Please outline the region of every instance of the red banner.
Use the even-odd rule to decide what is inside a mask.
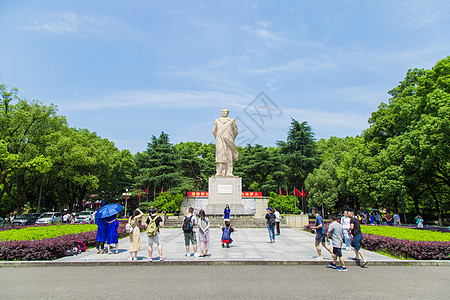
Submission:
[[[204,191],[188,191],[187,193],[187,197],[197,197],[199,198],[204,197],[208,197],[209,195],[209,193]],[[245,191],[247,192],[242,192],[242,197],[245,198],[262,197],[262,192],[251,192]]]

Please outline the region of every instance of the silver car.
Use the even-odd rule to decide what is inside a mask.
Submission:
[[[40,224],[54,224],[52,223],[62,222],[62,214],[59,212],[45,212],[47,213],[43,213],[35,223],[35,224],[39,225]]]
[[[90,223],[94,220],[93,213],[92,211],[83,211],[79,213],[79,214],[75,219],[75,223]]]

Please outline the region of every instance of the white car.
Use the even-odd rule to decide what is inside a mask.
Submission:
[[[91,211],[83,211],[79,213],[79,214],[75,219],[75,223],[91,223],[94,219],[93,212]]]
[[[52,224],[58,222],[62,222],[62,214],[58,212],[47,212],[40,215],[40,216],[35,223],[35,224],[39,225],[40,224]]]

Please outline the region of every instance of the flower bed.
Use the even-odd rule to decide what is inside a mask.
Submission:
[[[382,251],[390,253],[401,258],[410,258],[420,260],[450,260],[450,241],[412,241],[404,239],[399,239],[391,237],[363,233],[364,237],[360,245],[367,250],[372,251]],[[305,226],[305,230],[314,233],[312,228],[315,224],[309,224]],[[385,230],[394,228],[390,226]],[[364,226],[368,228],[373,226]]]
[[[74,234],[96,230],[98,226],[89,224],[80,225],[56,225],[25,227],[0,232],[0,241],[11,241],[34,240],[39,240],[48,238],[52,238],[64,235],[70,234]]]
[[[57,237],[38,240],[26,241],[0,241],[0,260],[14,261],[51,260],[57,259],[63,257],[66,251],[71,249],[79,244],[78,241],[83,242],[88,247],[94,247],[96,243],[96,230],[93,231],[64,235]],[[124,226],[120,225],[118,229],[118,235],[120,239],[128,235]],[[143,229],[142,224],[139,228]]]

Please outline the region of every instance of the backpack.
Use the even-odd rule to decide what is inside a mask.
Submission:
[[[230,240],[230,234],[231,236],[230,229],[230,228],[225,227],[223,231],[222,238],[224,240]]]
[[[184,221],[182,227],[182,231],[183,229],[184,233],[191,233],[192,231],[192,227],[191,223],[192,215],[189,217],[185,216]]]
[[[155,237],[158,233],[158,228],[155,221],[157,217],[153,218],[150,216],[149,215],[149,220],[150,220],[148,225],[147,228],[146,232],[149,237]]]
[[[268,223],[269,226],[271,227],[275,226],[275,217],[274,213],[269,213],[269,218],[270,216]]]

